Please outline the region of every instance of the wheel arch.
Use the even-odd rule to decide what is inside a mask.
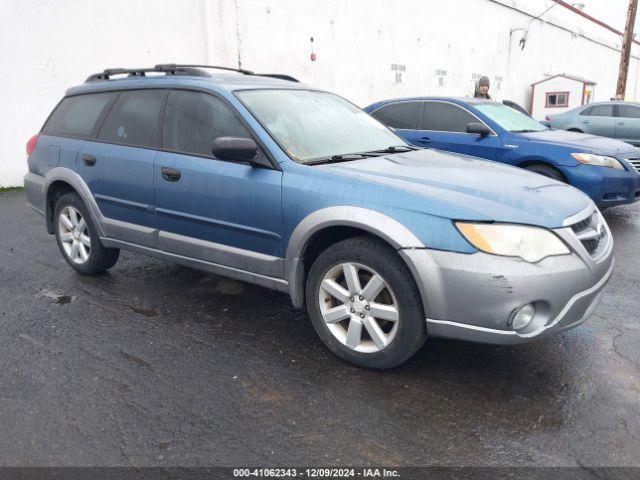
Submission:
[[[329,207],[315,212],[304,218],[295,228],[289,240],[286,252],[285,265],[285,270],[292,302],[295,307],[303,307],[305,303],[305,297],[304,293],[308,272],[313,262],[322,251],[337,242],[353,236],[366,235],[376,238],[396,251],[406,248],[425,248],[424,244],[405,226],[394,219],[379,212],[357,207]],[[420,285],[413,268],[404,256],[400,256],[409,269],[416,284]]]
[[[551,169],[557,172],[561,176],[565,183],[569,183],[569,182],[566,176],[557,166],[545,159],[541,158],[531,158],[521,161],[517,166],[524,169],[531,166],[536,165],[544,166]]]
[[[53,216],[55,207],[55,203],[59,197],[67,193],[76,193],[81,199],[87,207],[97,228],[99,235],[104,235],[100,220],[102,216],[94,199],[88,187],[84,181],[76,172],[64,167],[57,167],[52,169],[46,174],[44,186],[45,204],[45,215],[47,230],[50,234],[54,233]]]

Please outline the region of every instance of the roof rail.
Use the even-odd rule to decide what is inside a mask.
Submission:
[[[147,73],[154,72],[160,72],[166,75],[180,75],[203,76],[210,76],[199,68],[205,68],[237,72],[246,75],[251,75],[268,77],[280,79],[288,81],[299,82],[294,77],[284,74],[258,74],[248,70],[228,67],[208,65],[184,64],[172,64],[158,64],[153,67],[125,69],[126,68],[110,68],[98,73],[90,75],[85,81],[85,83],[89,82],[110,80],[110,77],[117,75],[127,75],[130,77],[145,77]]]
[[[256,73],[250,70],[219,66],[196,64],[160,64],[155,66],[155,68],[172,71],[181,68],[207,68],[220,70],[233,71],[247,75],[251,75],[269,77],[296,82],[300,82],[290,75],[282,74],[270,74]]]
[[[84,83],[103,80],[109,80],[111,76],[120,75],[127,75],[130,77],[145,77],[146,73],[155,72],[165,73],[167,75],[180,75],[203,76],[207,76],[209,75],[205,72],[196,68],[184,68],[180,66],[156,65],[155,67],[149,68],[134,68],[130,69],[120,68],[112,68],[106,69],[102,72],[96,73],[89,76]]]
[[[164,70],[173,71],[177,69],[186,68],[205,68],[216,69],[220,70],[233,71],[247,75],[252,75],[255,73],[248,70],[229,67],[209,65],[193,64],[158,64],[153,68],[159,68]]]

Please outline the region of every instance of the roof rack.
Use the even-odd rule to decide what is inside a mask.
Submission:
[[[275,78],[289,81],[298,82],[294,77],[284,74],[258,74],[248,70],[228,67],[209,65],[183,64],[158,64],[150,68],[134,68],[130,69],[120,68],[114,68],[106,69],[102,72],[90,75],[85,81],[85,83],[89,82],[110,80],[110,77],[117,75],[126,75],[130,77],[145,77],[147,73],[156,72],[160,72],[166,75],[210,76],[210,75],[199,68],[205,68],[237,72],[246,75],[254,75]]]
[[[251,75],[269,77],[295,82],[299,82],[297,79],[289,75],[283,74],[256,73],[249,70],[218,66],[197,64],[159,64],[154,67],[172,71],[178,68],[206,68],[230,71],[234,71],[246,75]]]
[[[164,73],[167,75],[179,75],[202,76],[209,76],[207,73],[196,68],[189,68],[173,65],[156,65],[155,67],[149,68],[134,68],[130,69],[120,68],[112,68],[106,69],[102,72],[90,75],[85,81],[85,83],[90,82],[104,80],[109,80],[111,76],[120,75],[127,75],[130,77],[145,77],[147,73],[154,72],[159,72]]]

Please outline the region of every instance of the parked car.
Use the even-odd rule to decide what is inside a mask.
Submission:
[[[550,115],[546,118],[552,128],[604,136],[618,139],[631,144],[640,145],[640,103],[614,101],[587,104],[560,114]]]
[[[640,199],[640,150],[624,142],[575,132],[549,130],[538,122],[503,104],[479,99],[466,99],[424,97],[389,100],[376,103],[365,108],[375,118],[393,128],[404,139],[414,145],[470,155],[523,168],[572,185],[589,195],[599,207],[607,207],[631,203]]]
[[[170,65],[138,70],[110,70],[91,76],[85,84],[69,89],[42,128],[27,144],[29,174],[25,177],[26,193],[33,208],[44,215],[47,232],[54,234],[64,260],[80,274],[99,274],[116,265],[121,248],[143,253],[288,293],[295,307],[307,307],[312,324],[327,347],[342,359],[370,368],[390,368],[410,358],[430,336],[512,345],[562,332],[583,322],[596,306],[613,269],[612,238],[608,226],[591,199],[574,188],[526,171],[461,155],[411,147],[389,129],[346,100],[299,83],[245,72],[210,75],[187,66]]]

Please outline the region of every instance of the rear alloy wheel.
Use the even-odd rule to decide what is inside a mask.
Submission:
[[[411,273],[406,265],[394,250],[381,241],[371,237],[361,236],[346,239],[329,247],[320,254],[311,267],[306,284],[306,304],[314,327],[323,342],[334,354],[351,363],[368,368],[385,369],[397,366],[412,356],[423,344],[426,339],[426,324],[420,295]]]
[[[87,224],[81,213],[76,209],[69,205],[62,209],[58,218],[58,229],[60,233],[60,240],[63,248],[66,254],[71,261],[76,264],[84,264],[89,258],[91,250],[91,241]]]
[[[69,193],[60,197],[55,204],[54,217],[54,223],[55,235],[61,252],[64,258],[73,269],[82,274],[90,275],[104,272],[115,264],[119,257],[119,249],[106,248],[101,243],[97,231],[85,205],[76,193]]]

